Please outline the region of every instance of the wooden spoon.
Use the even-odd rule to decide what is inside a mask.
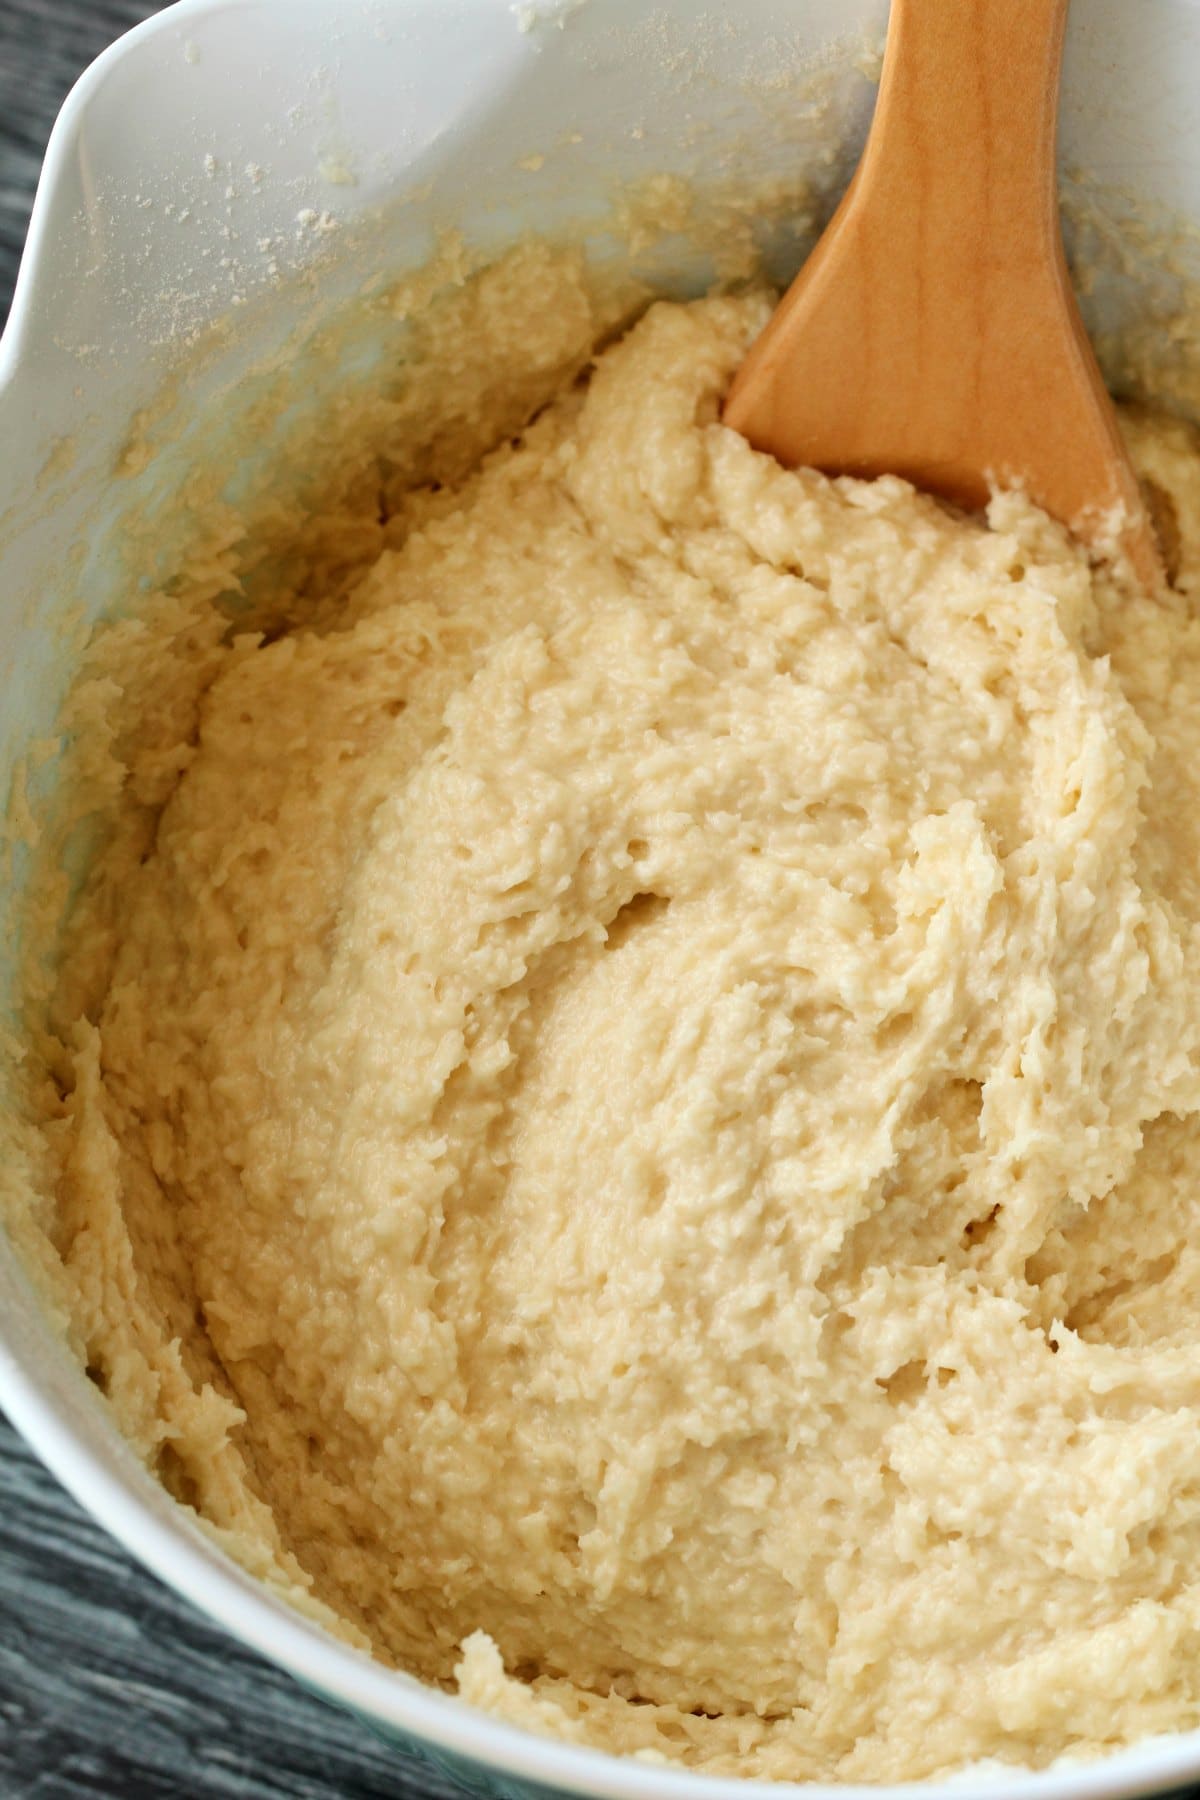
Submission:
[[[893,0],[875,117],[858,169],[832,221],[740,369],[724,407],[724,421],[785,463],[868,477],[892,471],[969,509],[985,505],[992,484],[1023,486],[1039,504],[1082,536],[1094,539],[1121,517],[1120,542],[1141,582],[1156,589],[1164,579],[1151,525],[1071,289],[1061,240],[1056,187],[1056,111],[1068,0]]]

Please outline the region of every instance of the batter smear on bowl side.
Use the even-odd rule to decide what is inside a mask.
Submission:
[[[771,308],[764,295],[655,306],[587,367],[601,325],[577,266],[531,246],[463,289],[394,414],[425,460],[344,486],[239,615],[229,597],[258,551],[234,532],[98,641],[70,717],[93,771],[79,808],[108,823],[49,959],[31,963],[30,1047],[6,1153],[9,1184],[40,1196],[27,1234],[95,1377],[143,1454],[246,1564],[379,1656],[525,1724],[578,1742],[757,1777],[904,1780],[990,1757],[1032,1766],[1200,1723],[1200,841],[1200,457],[1186,426],[1130,417],[1132,453],[1165,493],[1179,569],[1170,604],[1139,597],[1018,495],[997,496],[985,521],[954,514],[895,478],[865,483],[786,471],[717,422],[723,392]]]

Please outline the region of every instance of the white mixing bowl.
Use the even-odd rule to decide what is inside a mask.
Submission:
[[[485,249],[524,229],[592,219],[592,251],[619,261],[630,252],[604,228],[617,185],[664,172],[745,184],[803,168],[821,203],[845,181],[871,108],[862,34],[882,31],[884,0],[745,0],[735,9],[688,0],[345,0],[183,0],[112,47],[68,99],[51,141],[11,320],[0,347],[0,651],[5,671],[0,774],[5,790],[27,741],[48,734],[71,668],[73,608],[95,618],[117,603],[121,513],[171,493],[204,425],[238,406],[246,377],[299,328],[382,268],[396,272],[428,257],[437,227],[452,223]],[[551,1792],[657,1800],[740,1800],[744,1784],[665,1770],[540,1740],[368,1660],[287,1609],[223,1556],[141,1466],[47,1320],[11,1248],[0,1240],[0,1403],[71,1493],[147,1566],[243,1641],[486,1794]],[[1062,123],[1064,167],[1089,170],[1108,190],[1102,207],[1117,254],[1087,303],[1098,330],[1169,313],[1171,293],[1123,255],[1129,217],[1164,208],[1200,218],[1200,5],[1193,0],[1075,0]],[[1157,1741],[1090,1767],[959,1777],[955,1791],[1082,1799],[1165,1791],[1200,1777],[1200,1733]],[[651,266],[673,291],[697,291],[712,273],[705,256],[677,234],[656,249]],[[315,407],[346,368],[314,373],[297,403]],[[798,248],[785,229],[767,243],[782,275]],[[149,460],[121,458],[138,411]],[[223,316],[234,322],[198,355],[194,342]],[[10,974],[11,932],[0,954],[0,998]],[[806,1788],[810,1796],[883,1790]]]

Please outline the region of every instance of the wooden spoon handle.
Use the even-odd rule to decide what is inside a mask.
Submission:
[[[1161,582],[1158,559],[1135,476],[1070,286],[1060,232],[1056,179],[1056,113],[1068,0],[892,0],[887,49],[872,129],[854,179],[824,234],[739,371],[725,403],[724,420],[785,463],[868,477],[891,472],[970,509],[984,506],[993,486],[1023,486],[1049,513],[1106,548],[1116,532],[1145,585]]]
[[[1024,332],[1044,332],[1057,309],[1077,320],[1062,248],[1056,181],[1056,115],[1068,0],[894,0],[875,120],[859,169],[839,212],[851,212],[877,305],[907,314],[907,344],[925,382],[945,384],[947,414],[959,411],[969,441],[972,395],[994,398],[1027,374],[1013,354]],[[1032,341],[1026,370],[1032,374],[1041,360]],[[1091,360],[1080,325],[1077,351]]]
[[[1005,231],[1006,222],[1025,223],[1035,212],[1057,236],[1056,157],[1057,106],[1068,0],[893,0],[877,113],[859,179],[871,178],[896,195],[908,195],[903,212],[943,235],[957,262],[966,264],[982,248],[992,254],[1027,250],[1028,231]],[[981,223],[992,225],[984,245],[979,242]],[[958,234],[965,228],[971,242],[962,242]]]

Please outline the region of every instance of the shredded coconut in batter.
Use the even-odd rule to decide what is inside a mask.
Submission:
[[[362,519],[370,554],[348,556],[357,516],[331,511],[269,632],[229,626],[227,576],[197,565],[147,624],[117,627],[104,653],[143,711],[106,729],[113,835],[75,906],[55,975],[25,1134],[80,1348],[142,1450],[245,1560],[381,1656],[540,1731],[720,1772],[779,1778],[911,1779],[986,1757],[1037,1765],[1200,1722],[1200,633],[1200,460],[1186,427],[1130,419],[1134,453],[1170,497],[1181,567],[1172,605],[1131,595],[1019,496],[997,497],[985,527],[889,479],[869,484],[785,471],[718,423],[720,397],[770,307],[763,296],[656,305],[576,383],[598,327],[578,276],[532,251],[469,293],[465,330],[513,353],[512,392],[481,399],[469,423],[482,445],[513,429],[512,394],[538,401],[517,345],[538,340],[528,294],[547,290],[546,409],[472,473],[422,485]],[[91,674],[93,730],[109,702]]]

